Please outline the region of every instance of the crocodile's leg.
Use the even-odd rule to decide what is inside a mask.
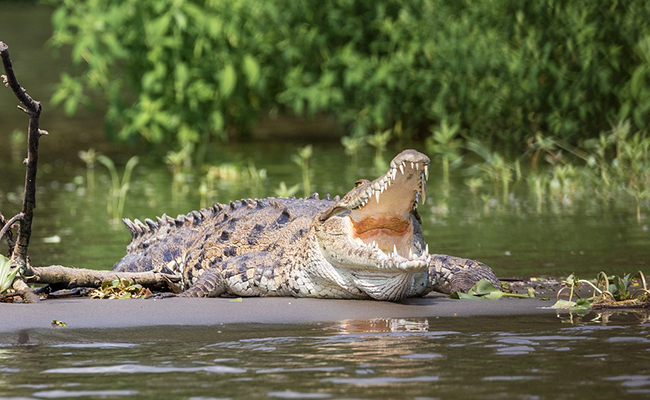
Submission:
[[[466,292],[479,281],[482,279],[486,279],[492,283],[495,287],[500,288],[501,284],[490,267],[478,261],[445,255],[431,255],[431,259],[429,263],[429,284],[431,290],[447,294],[455,292]]]
[[[280,267],[270,262],[275,258],[268,253],[260,252],[251,252],[229,258],[223,264],[207,269],[190,288],[179,295],[183,297],[217,297],[224,294],[230,294],[242,296],[258,296],[267,295],[275,290],[275,271]],[[276,264],[279,260],[275,259]]]
[[[219,269],[211,269],[204,272],[194,285],[179,295],[181,297],[217,297],[224,293],[225,293],[226,287],[225,282],[222,275],[222,271]]]

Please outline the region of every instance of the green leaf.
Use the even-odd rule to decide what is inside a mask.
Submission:
[[[232,64],[227,64],[224,68],[220,75],[220,92],[224,98],[228,98],[233,92],[236,85],[237,79],[236,72]]]
[[[232,299],[231,298],[230,302],[243,302],[243,299],[240,297]]]
[[[565,300],[557,300],[556,303],[550,308],[561,309],[570,309],[570,308],[575,306],[576,302]]]
[[[0,294],[12,287],[14,281],[16,276],[20,269],[17,267],[11,270],[11,263],[9,259],[5,257],[0,255]]]
[[[588,299],[580,299],[576,301],[574,306],[570,307],[570,310],[587,310],[591,308],[591,305]]]
[[[253,56],[246,54],[243,59],[243,70],[246,76],[249,87],[252,87],[256,85],[259,79],[260,75],[260,69],[259,65]]]

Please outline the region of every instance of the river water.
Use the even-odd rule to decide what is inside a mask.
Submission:
[[[419,319],[390,319],[306,325],[230,325],[211,327],[164,327],[112,330],[74,330],[56,329],[3,335],[0,347],[0,399],[89,398],[133,399],[221,399],[232,398],[327,399],[440,399],[471,398],[494,399],[636,398],[646,398],[650,392],[650,323],[646,317],[628,314],[574,316],[546,314],[531,316]]]
[[[231,398],[517,398],[521,399],[587,397],[639,398],[650,395],[650,327],[647,314],[617,313],[610,315],[592,314],[581,316],[571,314],[465,318],[360,320],[311,325],[229,325],[210,327],[161,327],[107,330],[58,329],[15,332],[0,335],[0,399],[47,398],[163,398],[204,399]],[[93,148],[115,160],[121,172],[128,157],[138,154],[142,160],[135,170],[122,216],[143,219],[166,213],[173,216],[201,207],[202,196],[197,189],[206,172],[197,168],[183,186],[186,193],[173,193],[173,176],[159,154],[151,154],[146,149],[108,143],[103,137],[101,109],[68,119],[47,103],[59,74],[65,67],[65,57],[54,58],[45,44],[49,35],[49,7],[10,3],[0,13],[0,39],[9,44],[19,80],[45,107],[41,126],[51,134],[42,139],[36,212],[30,254],[35,265],[58,264],[107,269],[123,255],[130,236],[121,224],[109,221],[107,210],[109,171],[97,164],[94,191],[86,185],[87,170],[77,152]],[[637,222],[634,208],[626,202],[606,204],[585,197],[569,204],[547,204],[541,209],[526,195],[525,184],[515,185],[509,204],[474,199],[463,183],[463,170],[455,170],[449,192],[442,191],[439,168],[434,163],[426,204],[420,206],[427,241],[435,252],[477,259],[489,264],[500,277],[563,276],[573,272],[588,279],[601,270],[617,274],[647,269],[650,262],[650,237],[648,216]],[[283,181],[289,187],[301,182],[301,171],[289,158],[310,141],[294,135],[287,139],[215,144],[207,156],[212,165],[229,164],[230,177],[219,180],[206,200],[225,202],[241,198],[272,196]],[[425,152],[422,143],[395,144],[378,160],[371,149],[363,150],[356,161],[345,154],[337,139],[313,141],[314,155],[310,161],[312,191],[343,195],[359,177],[373,179],[385,171],[385,163],[402,148],[413,147]],[[15,100],[8,90],[0,89],[0,210],[8,217],[19,211],[24,173],[22,146],[9,145],[13,130],[25,130],[26,117],[14,109]],[[264,179],[252,180],[245,177],[251,166],[267,172]],[[26,35],[24,26],[34,27]]]

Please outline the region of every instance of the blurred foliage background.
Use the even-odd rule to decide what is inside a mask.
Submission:
[[[427,138],[435,126],[453,127],[464,139],[477,139],[521,150],[535,134],[550,135],[571,144],[594,137],[622,121],[629,120],[631,131],[647,134],[650,120],[650,4],[647,0],[548,1],[524,2],[516,0],[383,0],[226,0],[48,0],[54,5],[52,46],[70,48],[74,68],[62,75],[53,100],[71,114],[94,101],[106,102],[106,124],[109,134],[119,139],[142,139],[168,149],[194,148],[198,144],[247,136],[253,124],[262,114],[330,115],[348,136],[348,144],[388,131],[389,138]]]

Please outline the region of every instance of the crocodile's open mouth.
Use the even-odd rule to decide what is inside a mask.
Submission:
[[[356,182],[360,191],[348,205],[351,230],[350,236],[358,245],[371,246],[390,254],[392,252],[402,257],[410,259],[416,256],[420,256],[424,249],[414,247],[413,239],[414,229],[412,219],[420,198],[424,202],[426,198],[426,183],[428,176],[429,160],[425,157],[413,158],[413,162],[407,156],[392,160],[389,172],[371,182],[365,181]]]

